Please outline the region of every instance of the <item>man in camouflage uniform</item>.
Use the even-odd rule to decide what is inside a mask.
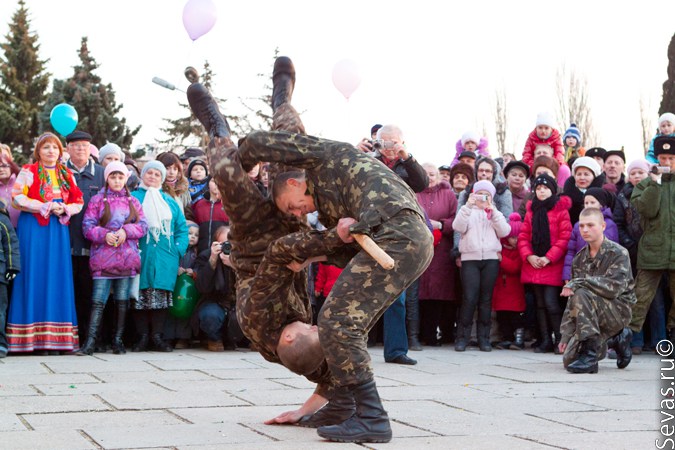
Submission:
[[[428,266],[433,255],[433,240],[415,195],[402,179],[384,165],[346,143],[280,131],[272,132],[254,131],[240,142],[239,153],[244,170],[260,161],[280,162],[303,169],[304,172],[288,172],[277,176],[273,186],[274,201],[281,212],[298,217],[319,210],[319,219],[329,230],[323,234],[327,242],[334,243],[337,235],[346,245],[354,240],[349,233],[369,235],[397,263],[391,272],[381,267],[364,251],[359,251],[343,270],[319,314],[318,324],[321,343],[328,366],[339,385],[335,395],[346,402],[355,401],[356,413],[341,424],[318,427],[319,435],[330,440],[349,442],[388,442],[391,438],[391,429],[376,388],[366,345],[367,332],[387,308]]]
[[[237,317],[243,332],[265,359],[272,362],[282,363],[277,354],[278,345],[289,333],[314,334],[316,343],[315,349],[309,352],[319,361],[318,367],[304,374],[308,379],[317,383],[316,391],[299,410],[285,413],[272,420],[278,423],[298,421],[302,416],[313,413],[331,397],[334,383],[322,355],[316,329],[311,328],[311,307],[307,294],[305,273],[292,271],[286,268],[287,260],[273,254],[268,258],[264,257],[271,243],[282,237],[309,228],[301,219],[280,213],[271,200],[263,196],[242,168],[237,148],[231,141],[229,128],[210,93],[201,84],[193,83],[188,89],[188,100],[192,110],[212,137],[207,152],[216,183],[220,191],[224,209],[230,220],[231,261],[237,276]],[[275,63],[273,82],[274,128],[282,128],[297,132],[305,132],[296,112],[289,103],[294,83],[294,70],[290,59],[281,56]],[[325,240],[313,244],[313,249],[325,255],[331,250],[322,246]],[[303,242],[295,251],[300,255],[303,251]]]
[[[630,344],[632,336],[631,330],[627,327],[631,318],[631,306],[636,300],[629,255],[626,249],[604,237],[605,222],[601,211],[595,208],[588,208],[581,211],[579,223],[581,235],[587,244],[574,258],[572,268],[572,278],[564,287],[561,295],[569,297],[561,326],[561,337],[560,349],[563,354],[563,364],[570,373],[597,373],[599,360],[604,352],[605,343],[617,351],[617,365],[621,370],[629,364],[632,356]]]

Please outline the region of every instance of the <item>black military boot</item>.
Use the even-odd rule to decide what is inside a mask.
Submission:
[[[86,341],[84,346],[80,348],[77,354],[81,356],[88,355],[92,355],[94,352],[96,344],[96,338],[102,318],[105,305],[100,302],[92,302],[89,325]]]
[[[350,388],[355,402],[356,412],[351,418],[337,425],[322,426],[317,429],[318,435],[331,441],[356,443],[373,442],[389,442],[392,437],[392,433],[388,416],[382,405],[374,380]]]
[[[458,352],[464,352],[468,344],[466,333],[466,328],[462,324],[458,324],[457,327],[455,343],[454,349]]]
[[[208,90],[200,83],[193,83],[188,87],[187,92],[188,102],[193,113],[208,132],[210,139],[217,137],[225,138],[229,138],[231,134],[229,126],[223,115],[220,112],[217,103]]]
[[[273,84],[272,102],[271,106],[273,111],[276,111],[278,107],[285,103],[290,103],[295,83],[295,70],[291,59],[285,56],[281,56],[275,60],[272,78]]]
[[[151,338],[153,345],[153,350],[161,352],[173,352],[173,347],[168,343],[164,340],[161,333],[153,333]]]
[[[525,331],[524,328],[517,328],[515,332],[515,339],[511,344],[510,349],[515,350],[520,350],[524,349],[525,345],[524,340]]]
[[[129,301],[115,301],[116,310],[117,314],[116,321],[116,327],[112,342],[112,349],[114,354],[125,354],[126,350],[122,340],[125,328],[125,324]]]
[[[302,427],[315,428],[330,425],[335,425],[340,424],[350,418],[355,414],[356,410],[353,394],[347,387],[337,389],[334,395],[327,404],[313,414],[308,416],[304,416],[297,424]]]
[[[599,342],[597,336],[595,337],[589,338],[581,342],[579,352],[577,359],[568,365],[567,371],[571,373],[598,373],[598,356]]]
[[[633,334],[631,329],[626,327],[619,333],[608,340],[607,345],[615,350],[617,357],[616,363],[618,368],[622,369],[628,366],[632,359],[632,350],[631,345]]]

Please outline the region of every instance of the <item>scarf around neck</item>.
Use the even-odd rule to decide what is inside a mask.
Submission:
[[[532,220],[532,243],[534,254],[542,258],[550,250],[551,246],[550,225],[547,214],[557,203],[559,199],[555,194],[543,201],[539,200],[535,195],[532,204],[533,217]]]
[[[160,189],[149,187],[141,182],[141,188],[146,190],[146,194],[142,204],[142,209],[145,214],[148,227],[146,242],[150,242],[150,236],[155,242],[159,241],[161,234],[170,239],[171,235],[172,212],[168,204],[164,199],[161,193]]]

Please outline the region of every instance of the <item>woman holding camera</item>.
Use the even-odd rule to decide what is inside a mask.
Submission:
[[[491,351],[490,335],[492,294],[499,268],[499,259],[502,248],[500,239],[510,233],[510,227],[505,217],[494,205],[493,200],[496,190],[492,182],[487,180],[480,180],[473,185],[472,193],[468,197],[466,204],[460,208],[452,224],[453,228],[459,235],[459,250],[461,254],[461,276],[463,287],[463,296],[455,343],[455,351],[465,351],[471,331],[474,313],[478,308],[477,328],[478,344],[481,351]]]
[[[148,351],[150,336],[155,350],[169,352],[174,349],[163,340],[162,333],[168,309],[173,303],[172,297],[178,271],[180,257],[186,252],[188,245],[188,229],[184,215],[176,201],[161,188],[166,176],[166,167],[157,160],[146,163],[141,172],[141,186],[131,194],[139,200],[145,213],[148,230],[147,236],[140,240],[141,260],[141,270],[139,282],[139,292],[132,304],[134,319],[139,339],[133,348],[133,352]]]

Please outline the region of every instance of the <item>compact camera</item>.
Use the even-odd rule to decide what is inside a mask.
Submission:
[[[231,249],[231,243],[228,241],[224,241],[226,242],[221,243],[221,252],[226,255],[230,255]]]
[[[474,194],[476,201],[480,201],[487,202],[488,200],[488,195],[484,194]]]
[[[651,170],[652,173],[657,174],[669,173],[672,171],[671,170],[670,166],[653,166]]]

